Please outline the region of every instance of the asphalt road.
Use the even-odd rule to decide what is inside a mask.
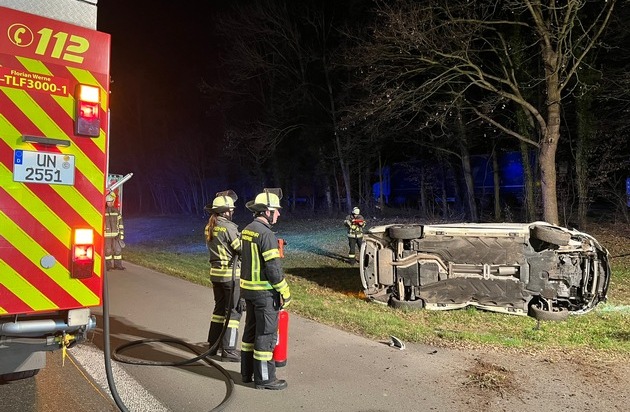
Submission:
[[[466,402],[458,393],[465,375],[453,372],[464,368],[460,357],[453,358],[446,351],[420,345],[407,345],[405,351],[390,347],[387,342],[376,342],[293,315],[290,322],[288,365],[278,369],[278,377],[289,382],[285,391],[262,391],[240,382],[239,364],[219,363],[229,372],[235,383],[234,391],[225,411],[317,411],[464,410]],[[213,302],[211,289],[127,263],[127,271],[108,271],[111,348],[140,339],[178,339],[193,343],[205,341]],[[35,379],[0,387],[0,411],[47,411],[58,409],[57,398],[67,411],[110,411],[113,407],[109,398],[103,358],[102,319],[99,307],[96,333],[91,342],[72,349],[72,366],[60,367],[61,352],[50,353],[48,365]],[[115,387],[129,411],[208,411],[219,405],[226,395],[226,385],[217,369],[201,363],[180,367],[144,366],[115,363]],[[173,346],[164,344],[150,344],[134,348],[124,354],[140,359],[155,361],[175,361],[190,358],[195,355]],[[73,400],[64,404],[63,399]]]
[[[457,350],[410,344],[403,351],[390,347],[387,342],[373,341],[293,315],[290,324],[288,365],[278,370],[278,376],[289,381],[285,391],[262,391],[240,382],[239,364],[222,364],[236,383],[226,411],[395,411],[478,411],[543,410],[551,412],[574,410],[593,412],[604,410],[621,412],[628,410],[628,368],[623,365],[588,363],[560,354],[520,354],[487,350]],[[203,341],[206,336],[212,305],[212,293],[210,289],[127,263],[128,270],[108,273],[112,348],[141,339],[177,339],[192,343]],[[110,398],[104,365],[102,330],[98,329],[90,342],[74,348],[62,368],[61,352],[49,353],[47,367],[34,378],[0,386],[0,412],[40,412],[58,410],[110,412],[117,409]],[[217,369],[200,363],[181,367],[143,366],[113,362],[115,386],[128,411],[184,411],[188,412],[209,411],[221,403],[226,395],[226,385]],[[176,361],[191,358],[193,354],[163,343],[137,347],[126,353],[139,359]],[[507,379],[499,391],[483,389],[492,382],[471,383],[471,373],[481,365],[491,372],[484,379],[492,378],[497,370],[505,372]],[[103,323],[100,315],[97,324],[102,329]]]

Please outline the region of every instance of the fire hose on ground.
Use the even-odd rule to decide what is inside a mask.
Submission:
[[[103,297],[103,337],[105,368],[109,388],[115,403],[122,412],[129,412],[118,392],[116,387],[112,369],[111,360],[129,364],[152,366],[172,366],[177,367],[191,364],[202,360],[210,367],[216,368],[221,374],[226,386],[226,393],[220,404],[210,411],[221,411],[228,405],[232,398],[234,391],[234,382],[228,372],[216,362],[209,358],[209,354],[217,349],[227,329],[230,320],[231,310],[226,310],[226,317],[221,334],[214,344],[209,347],[205,352],[200,353],[196,347],[184,341],[177,339],[143,339],[130,342],[116,348],[112,354],[110,344],[110,332],[109,313],[108,276],[104,276]],[[151,343],[164,343],[183,347],[196,354],[195,357],[176,362],[161,362],[141,360],[126,357],[122,357],[119,353],[132,347]],[[232,262],[232,290],[234,290],[236,279],[235,272],[234,257]],[[230,293],[227,309],[233,306],[233,293]]]

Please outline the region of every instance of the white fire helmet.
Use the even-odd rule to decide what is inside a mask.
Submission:
[[[352,214],[356,215],[360,214],[360,209],[358,207],[354,207],[352,210]]]

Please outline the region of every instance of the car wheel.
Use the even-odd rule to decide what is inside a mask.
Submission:
[[[389,306],[396,309],[424,309],[424,302],[421,298],[414,301],[402,301],[392,296],[389,301]]]
[[[564,308],[552,308],[551,311],[543,309],[537,304],[533,304],[535,305],[530,306],[530,316],[537,320],[548,321],[563,321],[567,319],[569,315],[568,309]]]
[[[388,234],[390,238],[395,239],[407,240],[414,239],[422,237],[422,226],[418,225],[396,225],[388,228]]]
[[[40,369],[34,369],[32,370],[9,373],[0,375],[0,382],[7,382],[25,379],[33,377],[39,373]]]
[[[571,234],[567,233],[551,227],[539,226],[534,226],[531,230],[531,235],[532,237],[542,241],[560,246],[564,246],[568,245],[571,238]]]

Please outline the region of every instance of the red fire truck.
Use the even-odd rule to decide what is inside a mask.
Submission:
[[[101,305],[103,285],[103,236],[105,197],[109,191],[108,171],[110,35],[96,31],[97,0],[0,0],[0,380],[12,380],[34,376],[45,364],[46,352],[68,348],[83,340],[96,323],[90,308]]]

